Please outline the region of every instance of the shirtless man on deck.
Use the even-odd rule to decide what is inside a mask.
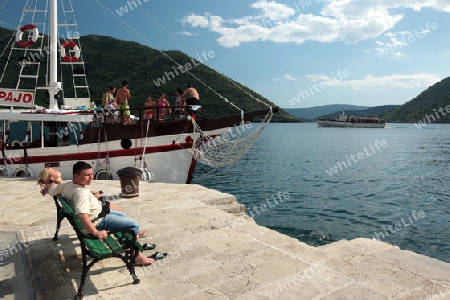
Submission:
[[[198,91],[191,85],[189,84],[188,83],[187,87],[182,96],[184,96],[186,99],[186,104],[189,105],[200,105],[200,99]]]
[[[117,105],[118,113],[120,122],[125,125],[129,125],[130,123],[130,113],[128,101],[130,98],[130,92],[127,88],[128,82],[123,80],[121,88],[117,90],[116,95],[118,107]]]

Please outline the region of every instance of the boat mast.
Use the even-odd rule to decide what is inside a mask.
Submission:
[[[57,12],[57,0],[50,0],[50,48],[50,52],[49,57],[50,61],[49,78],[49,82],[48,89],[50,102],[49,103],[49,109],[58,109],[58,105],[56,96],[59,90],[61,90],[61,82],[57,82],[57,62],[59,46],[58,45],[58,35]]]

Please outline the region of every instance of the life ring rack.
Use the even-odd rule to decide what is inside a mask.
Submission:
[[[2,165],[0,167],[0,177],[10,177],[12,173],[12,171],[8,166]]]
[[[67,41],[63,43],[62,42],[60,49],[61,57],[67,62],[76,62],[80,57],[81,51],[77,44],[75,42],[71,41]],[[73,56],[70,57],[70,56],[66,54],[66,50],[64,50],[68,47],[74,48],[73,49],[74,53],[75,52]]]
[[[16,33],[16,41],[18,45],[24,48],[26,48],[32,45],[36,42],[39,35],[39,32],[36,26],[32,24],[27,24],[20,28]],[[31,31],[31,37],[32,38],[27,41],[22,40],[23,34],[27,31]]]
[[[13,177],[17,177],[24,178],[34,177],[34,172],[31,168],[27,167],[20,167],[16,169],[13,174]]]
[[[111,171],[109,169],[105,168],[98,168],[94,173],[94,180],[113,180],[113,176]]]

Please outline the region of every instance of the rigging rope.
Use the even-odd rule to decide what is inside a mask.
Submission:
[[[182,67],[184,66],[173,59],[163,51],[157,47],[152,44],[147,38],[134,28],[120,18],[110,10],[97,0],[93,0],[120,22],[139,36],[156,50],[160,52],[162,55],[168,59],[178,67]],[[185,69],[186,74],[187,73],[200,83],[205,87],[215,94],[220,98],[238,110],[243,114],[243,110],[236,105],[220,94],[199,78],[189,71],[190,70]],[[146,13],[154,22],[155,20]],[[156,22],[159,26],[163,26]]]
[[[6,5],[9,1],[10,0],[5,0],[5,1],[0,8],[1,11]]]
[[[268,112],[259,125],[249,133],[239,130],[240,126],[228,129],[232,132],[234,130],[239,131],[238,135],[231,139],[225,138],[225,135],[221,136],[208,136],[195,121],[191,118],[194,130],[194,139],[191,150],[193,157],[202,163],[215,168],[230,165],[242,158],[256,141],[261,133],[272,119],[273,111],[271,105],[255,97],[242,87],[223,74],[218,73],[234,86],[257,102],[261,103],[269,108]],[[184,67],[163,51],[154,46],[148,39],[137,30],[128,24],[109,9],[102,4],[99,0],[93,0],[116,19],[140,37],[178,67]],[[240,111],[241,115],[241,128],[245,128],[244,119],[244,111],[228,99],[220,94],[203,81],[188,70],[184,70],[191,76],[205,87],[231,106]],[[150,19],[160,27],[174,39],[174,35],[158,22],[148,13],[140,7],[138,8]]]
[[[273,115],[272,109],[270,109],[263,119],[257,126],[257,128],[250,128],[251,133],[245,124],[228,129],[230,130],[217,136],[210,136],[206,135],[195,121],[196,120],[190,119],[194,127],[194,133],[200,133],[200,137],[193,144],[191,150],[194,158],[198,161],[209,166],[216,168],[231,165],[242,158],[254,144],[261,133],[270,122]]]
[[[16,33],[20,28],[21,24],[25,17],[26,14],[24,10],[32,6],[32,2],[29,3],[28,0],[27,0],[24,6],[21,17],[19,23],[16,28],[16,29],[12,34],[10,39],[2,52],[0,56],[0,60],[1,59],[6,51],[6,50],[10,48],[10,51],[7,59],[5,64],[3,72],[0,78],[1,83],[6,72],[7,66],[8,68],[9,63],[13,50],[12,43],[16,42],[15,41],[15,37]]]

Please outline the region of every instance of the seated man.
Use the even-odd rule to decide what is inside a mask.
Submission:
[[[73,165],[73,180],[64,182],[60,184],[52,186],[49,190],[49,194],[53,196],[60,194],[64,197],[70,199],[72,208],[79,218],[86,232],[91,234],[101,240],[105,239],[108,235],[108,231],[127,228],[134,231],[138,240],[140,231],[138,223],[124,214],[118,211],[106,209],[100,200],[93,195],[89,187],[93,179],[93,171],[90,164],[80,161]],[[155,259],[144,256],[140,251],[135,260],[136,265],[149,265],[153,263]]]

